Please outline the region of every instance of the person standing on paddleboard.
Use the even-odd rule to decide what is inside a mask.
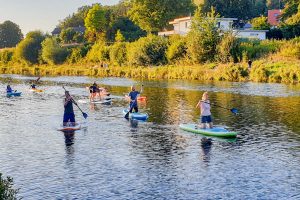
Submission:
[[[143,86],[141,86],[141,90],[140,91],[136,91],[134,84],[132,87],[131,85],[131,92],[128,94],[127,98],[130,99],[130,108],[129,112],[132,113],[133,110],[133,108],[136,113],[138,112],[138,106],[137,99],[138,95],[142,93],[143,89]]]
[[[69,91],[65,91],[64,108],[64,109],[63,126],[67,126],[70,121],[70,123],[71,126],[75,126],[75,116],[73,108],[73,103],[75,103],[72,98],[70,94],[69,95]]]
[[[211,118],[211,113],[210,109],[211,109],[210,103],[208,95],[208,92],[204,92],[202,97],[202,101],[201,99],[196,106],[196,108],[200,108],[201,116],[200,115],[201,124],[201,128],[205,129],[206,128],[206,124],[210,125],[207,127],[212,128],[213,128],[212,117]]]

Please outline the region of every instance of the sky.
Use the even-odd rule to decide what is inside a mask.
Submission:
[[[117,4],[120,0],[0,0],[0,24],[7,20],[9,20],[19,25],[21,29],[23,34],[25,34],[33,30],[39,30],[50,33],[56,26],[59,22],[69,15],[77,11],[78,8],[84,5],[90,5],[94,3],[100,3],[103,5],[112,5]]]

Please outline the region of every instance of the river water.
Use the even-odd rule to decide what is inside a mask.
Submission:
[[[28,86],[33,77],[2,75],[0,79],[0,87],[2,91],[0,98],[0,173],[14,178],[15,187],[20,188],[19,197],[26,199],[231,199],[300,199],[300,87],[277,84],[271,84],[182,81],[149,81],[113,78],[98,79],[85,77],[42,77],[39,85],[41,89],[45,89],[45,93],[32,93],[28,91]],[[62,121],[63,109],[63,84],[77,100],[87,98],[86,86],[95,81],[109,89],[114,97],[112,105],[98,105],[80,104],[81,108],[90,115],[86,121],[76,107],[76,119],[88,127],[74,133],[64,133],[56,131]],[[240,133],[236,140],[212,138],[212,142],[207,142],[203,136],[182,131],[177,127],[181,123],[197,122],[200,111],[194,108],[204,91],[209,91],[210,101],[220,106],[239,109],[239,115],[235,116],[230,111],[217,107],[211,107],[215,124],[225,126]],[[148,113],[150,117],[147,122],[128,121],[123,118],[122,111],[128,104],[122,98],[132,84],[140,85],[144,84],[144,96],[147,96],[147,101],[140,104],[140,110]],[[4,93],[7,82],[15,89],[23,92],[21,97],[7,98]]]

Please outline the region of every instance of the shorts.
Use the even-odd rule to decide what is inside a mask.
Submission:
[[[75,122],[75,114],[73,113],[65,113],[63,117],[63,122],[70,122],[68,121],[72,122]]]
[[[207,116],[201,116],[201,123],[211,123],[212,121],[211,115]]]

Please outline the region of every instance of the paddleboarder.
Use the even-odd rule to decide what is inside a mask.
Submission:
[[[10,85],[7,85],[6,93],[7,92],[8,93],[12,93],[13,91]]]
[[[75,116],[73,108],[73,102],[76,106],[77,105],[69,93],[69,91],[65,91],[64,108],[63,125],[64,126],[69,126],[67,125],[75,126]],[[69,123],[71,124],[68,124]]]
[[[205,129],[206,127],[206,125],[207,123],[209,128],[213,128],[212,118],[211,115],[211,110],[210,112],[211,107],[210,104],[211,106],[209,99],[208,92],[204,92],[201,100],[200,100],[196,106],[196,108],[200,108],[201,116],[200,115],[201,124],[200,128]]]
[[[132,113],[133,109],[134,109],[134,110],[137,114],[138,110],[138,106],[137,99],[138,95],[142,93],[143,91],[143,84],[141,87],[140,91],[136,91],[136,89],[134,85],[132,87],[131,85],[131,90],[127,96],[125,97],[130,100],[130,106],[129,104],[130,108],[129,113]]]
[[[95,81],[92,86],[91,84],[90,88],[89,86],[90,94],[90,99],[91,103],[93,101],[95,101],[96,94],[98,89],[98,87]]]

